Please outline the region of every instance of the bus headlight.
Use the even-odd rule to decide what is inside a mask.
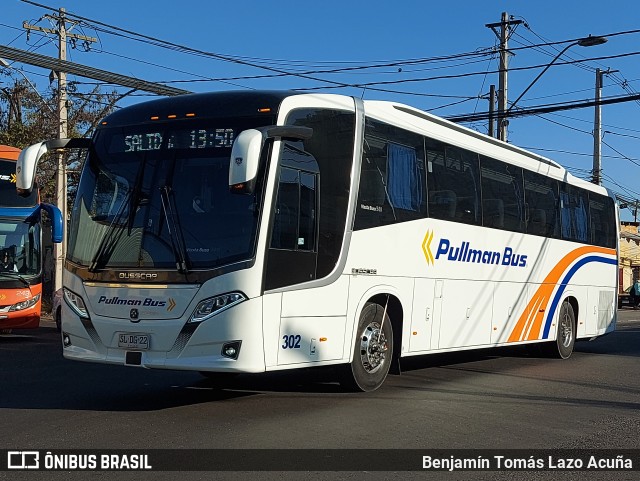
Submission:
[[[78,316],[85,318],[89,318],[85,303],[81,297],[72,291],[68,290],[67,288],[63,288],[64,297],[67,303],[73,310]]]
[[[221,312],[246,300],[247,298],[241,293],[237,292],[233,292],[209,298],[202,300],[197,306],[189,321],[189,322],[194,323],[201,322]]]
[[[39,300],[40,298],[40,294],[38,294],[32,298],[19,302],[13,305],[9,308],[9,312],[15,311],[19,311],[27,309],[34,306]]]

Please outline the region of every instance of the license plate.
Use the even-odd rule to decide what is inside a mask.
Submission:
[[[121,348],[133,349],[142,350],[149,350],[149,335],[141,333],[118,333],[118,346]]]

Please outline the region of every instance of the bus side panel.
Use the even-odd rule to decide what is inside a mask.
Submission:
[[[443,312],[447,314],[440,317],[439,329],[440,333],[438,349],[468,346],[484,346],[490,344],[491,334],[491,323],[493,316],[493,282],[448,279],[444,281],[443,290]]]
[[[491,344],[495,345],[507,342],[510,334],[514,328],[537,286],[531,283],[497,282],[494,286],[494,309],[493,322],[491,328]]]
[[[434,309],[436,303],[435,299],[441,299],[441,295],[436,298],[436,280],[432,279],[417,278],[414,283],[413,304],[411,319],[411,325],[408,350],[411,352],[416,352],[427,351],[433,348],[437,347],[438,337],[433,338],[435,334],[434,321],[435,318]]]
[[[278,357],[278,365],[292,365],[343,359],[343,342],[345,331],[346,316],[338,317],[291,317],[283,318],[280,325]]]
[[[600,287],[588,287],[588,306],[586,314],[586,322],[585,335],[588,336],[600,335],[615,330],[615,318],[617,297],[612,289],[604,289]],[[580,330],[577,337],[581,337]]]
[[[312,316],[316,317],[333,316],[344,316],[346,311],[349,291],[349,276],[343,275],[334,282],[328,285],[309,289],[289,290],[282,293],[282,317],[303,317]]]
[[[282,293],[265,293],[262,298],[263,306],[263,348],[265,361],[265,365],[267,370],[277,365],[278,348],[277,350],[279,338],[282,301]]]
[[[310,288],[291,289],[280,292],[265,293],[263,297],[264,315],[264,322],[263,326],[265,359],[267,367],[286,366],[292,367],[297,364],[311,363],[343,359],[343,342],[347,319],[345,315],[349,293],[349,276],[342,275],[334,282],[325,286]]]

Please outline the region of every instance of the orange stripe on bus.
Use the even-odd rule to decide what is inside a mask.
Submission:
[[[578,258],[584,255],[594,253],[598,253],[610,255],[616,255],[616,251],[608,248],[589,246],[585,246],[574,250],[561,259],[559,263],[551,270],[530,300],[520,317],[509,337],[507,342],[514,342],[526,340],[535,340],[539,339],[546,309],[549,301],[561,277],[569,266]]]

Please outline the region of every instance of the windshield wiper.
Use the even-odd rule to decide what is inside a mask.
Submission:
[[[130,199],[130,193],[125,198],[120,206],[118,211],[109,225],[107,231],[102,238],[100,243],[92,259],[88,270],[91,272],[96,272],[100,265],[102,265],[106,256],[107,260],[111,255],[113,249],[117,243],[119,237],[115,237],[114,232],[122,233],[122,227],[120,224],[125,209]],[[113,228],[117,226],[117,229]]]
[[[130,235],[135,218],[136,212],[142,198],[142,187],[147,160],[147,156],[144,155],[139,167],[131,194],[129,213],[127,224],[128,235]]]
[[[130,235],[135,217],[136,210],[140,200],[144,173],[147,158],[146,154],[141,161],[137,172],[133,187],[127,194],[123,200],[115,216],[109,225],[108,230],[102,239],[88,269],[91,272],[96,272],[110,257],[120,237],[116,237],[114,233],[122,233],[121,221],[127,206],[129,210],[127,222],[128,235]]]
[[[162,206],[165,217],[167,223],[167,227],[176,261],[176,267],[178,271],[183,274],[188,274],[186,247],[184,245],[183,240],[178,227],[178,219],[173,200],[172,189],[170,186],[166,185],[161,188],[161,198]]]
[[[0,272],[0,276],[4,276],[8,277],[12,279],[17,279],[23,283],[26,287],[30,287],[30,284],[23,276],[16,272],[8,271],[4,271],[6,272]]]

